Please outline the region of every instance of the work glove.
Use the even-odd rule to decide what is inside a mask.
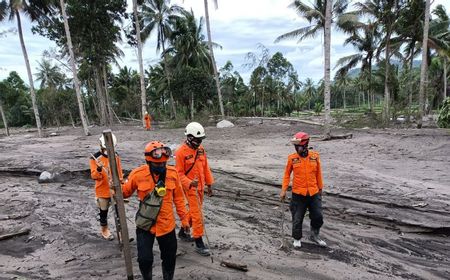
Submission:
[[[279,195],[280,199],[280,201],[284,201],[286,197],[286,191],[284,190],[282,190]]]
[[[193,188],[197,189],[198,185],[198,180],[199,179],[195,178],[191,181],[189,188],[189,189]]]
[[[211,197],[213,194],[212,190],[212,186],[211,185],[207,185],[206,192],[207,196]]]

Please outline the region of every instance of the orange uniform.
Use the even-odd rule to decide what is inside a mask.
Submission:
[[[185,207],[185,201],[180,181],[178,174],[173,166],[167,166],[165,184],[166,190],[166,194],[163,199],[161,207],[155,224],[151,227],[150,232],[158,237],[167,234],[174,230],[175,226],[175,219],[173,211],[173,202],[175,205],[177,213],[181,220],[183,226],[188,226],[188,218],[187,211]],[[148,165],[142,165],[131,172],[126,183],[122,185],[124,198],[131,196],[137,189],[137,196],[141,202],[149,192],[153,191],[155,185]],[[156,182],[160,176],[154,174]]]
[[[191,148],[185,143],[176,151],[176,168],[189,204],[189,219],[192,224],[193,232],[193,237],[196,238],[203,236],[204,233],[201,209],[204,195],[204,186],[206,185],[210,186],[214,183],[214,179],[208,163],[206,153],[203,146],[201,144],[197,150]],[[193,179],[198,179],[198,185],[197,189],[189,187]]]
[[[146,126],[146,130],[150,130],[151,128],[151,118],[149,114],[147,112],[144,116],[145,126]]]
[[[100,171],[97,170],[98,165],[94,159],[90,158],[90,165],[91,177],[95,182],[95,193],[97,198],[110,198],[110,186],[109,181],[108,174],[105,169],[109,169],[109,161],[108,157],[100,152],[97,152],[94,156],[103,166],[102,170]],[[122,168],[121,165],[120,158],[116,153],[116,159],[119,176],[120,180],[124,179],[123,178]]]
[[[293,153],[288,156],[288,160],[286,166],[283,180],[282,185],[282,190],[286,191],[290,182],[290,176],[292,172],[294,173],[292,183],[292,192],[304,196],[312,196],[318,193],[323,187],[322,175],[320,162],[319,153],[315,151],[309,150],[308,155],[304,158],[300,157],[298,153]]]

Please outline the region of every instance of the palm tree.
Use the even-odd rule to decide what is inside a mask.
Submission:
[[[42,62],[38,62],[39,67],[35,69],[39,71],[35,74],[36,78],[36,81],[40,81],[40,88],[44,88],[46,87],[51,88],[54,90],[65,82],[65,78],[63,74],[61,73],[61,69],[56,65],[52,65],[50,61],[42,58]]]
[[[205,13],[207,32],[209,49],[211,62],[213,67],[213,71],[216,84],[219,102],[220,110],[222,118],[224,118],[225,117],[221,91],[220,86],[219,77],[215,60],[214,56],[212,39],[211,38],[210,24],[209,15],[208,4],[208,0],[204,0]],[[216,7],[217,9],[218,2],[217,4],[217,0],[213,0]]]
[[[35,21],[44,14],[50,12],[49,8],[44,0],[40,0],[31,2],[30,0],[2,0],[0,3],[0,22],[5,20],[7,18],[11,21],[15,19],[17,20],[17,24],[20,42],[27,70],[28,78],[30,85],[30,92],[32,101],[32,105],[39,137],[42,137],[42,130],[41,121],[38,109],[36,100],[36,96],[34,87],[32,74],[27,52],[24,41],[22,28],[21,17],[20,13],[23,13],[29,17],[31,21]]]
[[[144,42],[148,39],[153,31],[157,31],[157,42],[156,51],[159,52],[162,48],[162,55],[164,59],[164,69],[169,85],[167,89],[169,93],[171,105],[171,117],[176,117],[176,110],[173,95],[170,89],[170,78],[168,58],[166,51],[166,44],[172,32],[172,26],[179,15],[185,12],[183,8],[177,5],[170,5],[170,0],[150,0],[145,2],[142,8],[142,15],[143,29],[141,33],[143,41]]]
[[[311,100],[315,97],[316,93],[316,89],[314,83],[314,82],[311,78],[307,78],[304,84],[303,92],[305,95],[308,101],[308,110],[311,110]]]
[[[145,88],[144,71],[143,65],[142,48],[140,25],[138,15],[138,5],[137,0],[133,0],[133,11],[135,22],[137,44],[138,54],[139,71],[140,75],[140,80],[141,102],[141,118],[143,126],[144,128],[145,126],[145,122],[144,117],[146,110],[147,112],[146,105],[146,92]]]
[[[89,136],[90,134],[88,127],[87,118],[81,94],[80,83],[78,77],[78,73],[77,68],[75,62],[75,56],[73,50],[71,35],[68,22],[64,0],[60,0],[60,7],[64,22],[65,32],[67,40],[67,47],[70,55],[70,59],[69,61],[73,75],[73,81],[76,93],[78,106],[84,132],[85,136]]]
[[[331,32],[330,30],[333,16],[337,17],[343,14],[346,9],[348,4],[347,0],[337,0],[333,5],[332,0],[315,0],[313,6],[311,7],[299,0],[296,0],[289,6],[295,9],[298,14],[306,19],[311,25],[283,34],[274,41],[278,42],[282,40],[295,38],[301,41],[307,38],[314,37],[321,31],[323,30],[324,34],[324,92],[325,117],[325,125],[324,130],[325,138],[330,138],[330,124],[331,120],[330,111],[330,48]]]
[[[430,0],[426,0],[425,11],[425,15],[423,33],[422,53],[421,72],[420,78],[419,97],[419,111],[418,124],[418,128],[422,128],[422,119],[424,111],[424,100],[425,86],[427,71],[427,59],[428,37],[429,32],[430,4]]]
[[[348,87],[352,84],[352,80],[348,74],[344,75],[342,75],[336,74],[335,80],[337,84],[338,87],[343,90],[343,105],[344,111],[346,108],[346,92]]]

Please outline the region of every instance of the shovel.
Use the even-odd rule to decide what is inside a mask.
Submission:
[[[284,201],[283,199],[280,203],[281,217],[281,244],[279,248],[279,250],[286,251],[288,251],[290,247],[290,245],[288,241],[286,240],[284,232],[284,228],[285,212]]]

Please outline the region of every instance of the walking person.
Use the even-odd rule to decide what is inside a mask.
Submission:
[[[286,166],[280,194],[280,198],[282,201],[285,199],[287,190],[291,180],[291,173],[293,173],[292,186],[292,198],[290,204],[290,208],[292,216],[292,235],[294,239],[294,248],[300,248],[301,244],[303,220],[307,209],[309,211],[311,232],[310,236],[310,240],[322,247],[326,247],[326,242],[322,240],[319,236],[320,229],[323,225],[322,204],[322,193],[323,185],[321,167],[319,153],[308,148],[310,136],[304,132],[297,132],[291,140],[296,152],[289,155]]]
[[[109,229],[107,220],[108,214],[108,210],[111,204],[110,182],[109,161],[104,136],[102,135],[99,139],[100,150],[94,154],[91,154],[90,161],[90,169],[91,177],[95,182],[95,198],[99,211],[101,231],[101,236],[107,240],[113,240],[114,238]],[[124,179],[119,155],[116,152],[116,159],[118,172],[120,180]],[[113,145],[117,146],[117,141],[116,136],[112,133]]]
[[[188,201],[189,209],[189,221],[193,230],[193,241],[195,241],[195,251],[203,256],[210,256],[210,251],[203,241],[203,236],[205,233],[202,209],[205,189],[208,196],[212,196],[212,186],[214,179],[208,163],[206,152],[204,148],[201,144],[206,135],[203,126],[197,122],[190,122],[185,129],[186,140],[176,152],[176,167],[186,196]],[[191,235],[182,228],[179,233],[180,240],[188,241],[192,241]]]
[[[189,231],[187,211],[185,207],[185,200],[180,180],[176,169],[172,166],[168,166],[167,163],[172,153],[170,148],[158,141],[152,141],[146,145],[144,154],[146,163],[135,169],[129,175],[127,180],[123,185],[123,197],[129,197],[136,191],[140,202],[139,209],[136,215],[136,231],[138,258],[139,267],[144,280],[152,279],[153,251],[153,246],[155,238],[158,242],[161,254],[163,280],[169,280],[173,279],[175,270],[177,246],[177,242],[175,230],[175,218],[173,208],[174,205],[185,230]]]

